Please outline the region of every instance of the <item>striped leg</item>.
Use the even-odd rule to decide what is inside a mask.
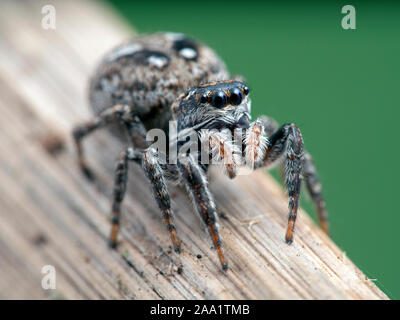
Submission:
[[[279,157],[280,153],[284,155],[285,171],[285,182],[286,188],[289,198],[289,210],[288,225],[285,239],[288,244],[293,243],[293,238],[295,223],[297,216],[300,191],[303,165],[303,140],[299,129],[293,124],[286,124],[280,128],[270,137],[264,162],[268,162],[268,158],[274,159]]]
[[[178,162],[178,166],[194,201],[197,210],[208,229],[215,247],[217,251],[223,270],[228,270],[228,265],[222,249],[222,241],[219,233],[217,221],[218,217],[213,198],[209,190],[206,175],[197,162],[194,161],[193,157],[189,155],[179,161]]]
[[[281,140],[287,140],[285,151],[286,155],[285,166],[286,177],[285,183],[288,195],[289,195],[289,210],[288,225],[285,240],[290,245],[293,241],[293,236],[297,215],[301,184],[302,172],[303,141],[300,131],[295,125],[292,124],[281,127],[287,130],[282,130]],[[281,135],[278,130],[278,137]]]
[[[302,174],[303,160],[303,142],[301,134],[298,128],[292,124],[286,124],[281,127],[272,134],[266,142],[266,147],[263,151],[263,157],[260,161],[257,159],[253,159],[256,168],[262,166],[267,166],[280,159],[283,157],[285,166],[285,184],[287,192],[289,196],[289,211],[288,226],[285,239],[288,244],[293,243],[293,238],[295,223],[297,216]],[[247,150],[261,144],[257,143],[256,135],[253,133],[258,132],[260,136],[264,130],[267,131],[264,127],[253,132],[252,144],[249,149],[246,144],[246,157],[261,153],[262,152],[247,152]],[[258,125],[258,121],[254,124]]]
[[[133,118],[133,110],[131,106],[125,105],[117,105],[113,107],[108,109],[107,109],[98,115],[93,119],[83,124],[76,126],[73,130],[73,135],[76,146],[78,157],[78,162],[81,169],[85,176],[91,180],[93,180],[94,176],[92,172],[86,162],[84,155],[82,144],[82,139],[94,131],[98,129],[103,127],[111,122],[116,120],[129,121]]]
[[[311,198],[314,203],[322,230],[328,234],[329,233],[328,216],[322,190],[322,186],[311,156],[306,150],[303,150],[303,175],[305,182],[306,188],[311,197]],[[257,166],[269,166],[281,159],[284,152],[283,144],[276,144],[273,146],[270,144],[266,151],[266,155],[262,162]],[[263,124],[267,137],[271,137],[279,128],[276,121],[266,116],[260,116],[257,120]],[[285,161],[283,161],[281,165],[281,174],[285,179],[286,173]],[[271,149],[276,149],[272,151]]]
[[[117,164],[115,174],[115,180],[113,201],[112,208],[112,219],[111,221],[112,225],[109,242],[111,247],[115,248],[117,244],[117,237],[119,229],[121,212],[120,207],[125,195],[126,191],[127,177],[128,165],[128,161],[136,161],[140,163],[141,156],[141,152],[134,151],[134,148],[128,148],[126,151],[121,153],[120,158]]]
[[[146,152],[136,151],[132,148],[128,148],[127,151],[121,154],[121,158],[116,169],[116,173],[114,195],[114,200],[112,208],[113,213],[111,234],[110,237],[110,243],[112,247],[116,247],[116,240],[119,227],[120,217],[120,205],[124,197],[126,189],[128,161],[134,161],[141,164],[145,172],[145,173],[152,185],[154,196],[162,213],[165,224],[166,223],[174,248],[175,252],[179,253],[181,251],[180,242],[176,234],[175,226],[173,223],[173,213],[170,204],[170,198],[165,181],[162,169],[158,161],[156,152],[152,149],[148,149]]]
[[[327,234],[329,234],[329,230],[328,215],[326,208],[326,204],[323,196],[321,183],[317,174],[317,172],[311,156],[308,152],[304,152],[303,174],[304,178],[307,189],[316,207],[317,213],[319,220],[320,225],[323,231]]]
[[[142,154],[142,166],[144,170],[147,177],[152,185],[153,191],[154,196],[162,213],[163,219],[166,225],[170,235],[175,252],[180,253],[181,251],[180,241],[179,240],[176,233],[176,229],[174,223],[174,217],[170,202],[170,197],[165,180],[163,171],[158,160],[157,153],[154,149],[151,148]]]

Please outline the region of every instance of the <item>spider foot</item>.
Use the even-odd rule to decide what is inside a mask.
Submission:
[[[110,248],[112,249],[116,249],[118,245],[117,241],[115,241],[109,240],[108,243]]]
[[[286,233],[285,238],[285,242],[289,245],[291,245],[293,242],[293,229],[289,226]]]
[[[182,250],[181,251],[181,246],[180,245],[175,247],[174,246],[174,251],[178,254],[180,254]]]

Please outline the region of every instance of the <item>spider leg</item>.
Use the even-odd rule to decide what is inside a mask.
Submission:
[[[84,155],[82,144],[82,139],[94,131],[105,126],[113,121],[119,120],[126,122],[132,121],[133,117],[133,110],[131,106],[125,105],[117,105],[113,107],[108,109],[107,109],[92,119],[80,125],[76,126],[73,130],[73,135],[75,143],[78,156],[78,163],[81,169],[84,174],[88,179],[93,180],[94,176],[92,172],[86,162]]]
[[[165,224],[166,223],[174,248],[175,252],[179,253],[181,251],[180,242],[177,236],[174,223],[173,225],[173,213],[171,209],[169,193],[165,181],[163,171],[158,161],[157,154],[154,149],[149,149],[145,151],[137,151],[132,148],[128,148],[125,152],[121,153],[121,158],[117,165],[115,178],[114,199],[112,209],[112,226],[110,238],[110,243],[112,247],[116,247],[116,240],[119,227],[120,217],[120,206],[124,197],[126,189],[127,177],[128,161],[134,161],[140,164],[145,172],[146,175],[152,185],[154,196],[162,213]]]
[[[288,195],[289,195],[289,209],[288,226],[285,240],[289,245],[293,240],[293,236],[297,215],[300,192],[303,166],[303,141],[300,130],[293,124],[282,126],[283,130],[280,132],[278,129],[277,138],[282,140],[275,142],[279,144],[286,140],[285,178],[285,183]]]
[[[319,178],[317,172],[316,168],[314,164],[311,156],[308,152],[304,152],[303,174],[306,186],[309,193],[315,205],[320,225],[323,231],[327,234],[329,234],[328,212],[327,213],[326,204],[323,195],[322,190],[322,186]]]
[[[317,213],[320,225],[323,231],[328,234],[329,233],[328,216],[322,190],[322,186],[310,153],[303,149],[303,176],[307,190],[316,208]],[[270,138],[279,128],[278,123],[273,119],[264,115],[257,119],[263,124],[266,135]],[[283,158],[279,156],[280,152],[276,152],[269,155],[260,163],[256,166],[270,166],[278,160]],[[280,168],[281,176],[285,179],[286,172],[285,163],[283,160],[280,164]]]
[[[293,238],[295,223],[297,216],[303,165],[303,140],[299,129],[293,124],[286,124],[281,127],[270,137],[268,146],[265,154],[264,163],[268,163],[269,159],[275,159],[282,155],[284,156],[285,166],[285,182],[286,188],[289,198],[289,210],[288,225],[285,239],[288,244],[293,243]]]
[[[191,155],[188,155],[178,161],[178,167],[194,202],[195,206],[203,221],[206,225],[211,236],[214,246],[217,251],[223,270],[228,270],[228,265],[222,249],[222,242],[219,232],[217,220],[218,220],[218,216],[213,198],[209,190],[208,185],[207,178],[204,172],[200,166]]]
[[[131,121],[126,121],[124,122],[127,133],[132,144],[136,149],[147,149],[148,145],[146,139],[146,137],[147,131],[144,125],[138,116],[134,116]]]
[[[131,148],[129,148],[125,152],[120,153],[120,158],[116,166],[115,173],[114,191],[113,196],[112,213],[112,217],[111,221],[112,225],[111,230],[109,241],[111,247],[115,248],[117,244],[117,236],[119,229],[121,212],[120,210],[121,204],[124,198],[126,191],[128,164],[128,160],[136,161],[140,161],[141,157],[141,154],[136,152]]]
[[[288,244],[292,243],[295,224],[297,216],[302,174],[303,158],[303,142],[301,134],[298,128],[293,124],[288,124],[284,125],[277,130],[267,139],[265,133],[266,130],[260,119],[252,123],[246,133],[245,144],[246,146],[245,151],[246,163],[250,168],[254,169],[261,166],[267,166],[283,157],[285,162],[285,184],[287,192],[289,196],[289,209],[288,226],[285,239]]]
[[[175,252],[180,253],[181,249],[180,242],[177,236],[175,226],[173,222],[174,218],[173,211],[171,210],[170,197],[165,180],[164,176],[163,171],[158,160],[157,154],[154,149],[151,148],[142,154],[142,166],[148,178],[152,185],[153,189],[154,196],[158,204],[163,216],[163,219],[167,226],[174,248]]]

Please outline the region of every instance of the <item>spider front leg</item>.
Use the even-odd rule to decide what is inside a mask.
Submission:
[[[178,160],[178,165],[179,169],[193,200],[195,206],[203,221],[206,225],[211,236],[214,246],[217,251],[223,271],[228,269],[228,265],[222,249],[222,241],[219,232],[218,224],[217,222],[218,216],[212,195],[209,190],[208,185],[207,178],[203,170],[190,154]]]
[[[300,191],[302,175],[303,161],[303,140],[299,129],[293,124],[285,124],[272,134],[268,140],[264,135],[265,129],[260,119],[251,124],[245,138],[246,147],[245,152],[247,161],[250,162],[250,167],[255,168],[267,165],[284,156],[285,170],[285,184],[289,199],[289,210],[288,225],[285,239],[288,244],[293,243],[293,238],[295,223],[297,216]]]
[[[325,201],[323,196],[322,187],[317,171],[310,154],[307,150],[303,149],[303,175],[306,187],[307,190],[316,208],[317,213],[320,225],[323,231],[328,234],[329,233],[328,216]],[[258,140],[263,141],[265,136],[270,137],[279,129],[278,123],[273,119],[264,115],[259,117],[256,121],[251,124],[250,129],[254,129],[248,132],[246,138],[248,140],[250,139],[249,134],[252,134],[252,138],[254,142],[252,148],[254,149]],[[265,149],[260,151],[260,153],[264,154],[268,152],[266,157],[261,159],[255,164],[255,168],[262,166],[270,166],[273,164],[282,160],[282,156],[283,150],[277,150],[277,152],[270,153],[269,151],[271,141],[265,145]],[[285,161],[281,161],[281,169],[282,177],[285,179],[286,172]],[[250,158],[246,163],[251,163],[251,155],[248,144],[246,147],[246,159]],[[261,132],[265,133],[260,137],[257,136],[257,132],[261,134]],[[259,127],[263,125],[263,129]]]
[[[284,152],[285,172],[285,182],[286,188],[289,198],[289,210],[288,225],[285,239],[288,244],[292,244],[296,219],[297,217],[298,207],[301,185],[303,162],[303,140],[299,129],[293,124],[288,124],[283,126],[271,136],[269,142],[264,159],[264,161],[269,157],[273,158],[275,153],[277,155],[280,153]]]
[[[181,250],[180,242],[177,236],[174,223],[173,225],[173,213],[171,209],[170,198],[166,183],[165,182],[163,171],[161,167],[155,150],[151,148],[144,152],[136,151],[132,148],[128,148],[126,152],[123,152],[117,166],[116,171],[114,194],[114,199],[112,209],[113,213],[112,224],[112,228],[110,238],[110,243],[112,247],[116,247],[116,240],[119,227],[120,215],[120,206],[125,194],[126,189],[127,177],[128,161],[134,161],[140,164],[145,172],[146,175],[152,185],[154,196],[162,213],[164,222],[166,223],[174,248],[175,252],[179,253]]]
[[[76,126],[73,130],[73,135],[76,146],[78,157],[78,163],[82,171],[86,177],[90,180],[94,180],[94,175],[91,170],[87,164],[84,154],[82,144],[82,139],[94,131],[114,121],[119,120],[125,122],[132,122],[134,118],[133,112],[133,108],[128,105],[117,105],[113,107],[105,110],[94,118],[80,125]]]

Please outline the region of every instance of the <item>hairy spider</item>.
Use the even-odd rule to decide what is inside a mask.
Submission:
[[[230,179],[235,177],[237,168],[243,164],[252,169],[279,164],[284,168],[285,184],[289,199],[289,211],[288,226],[285,238],[288,244],[292,243],[300,192],[301,181],[304,176],[307,188],[316,206],[322,228],[328,233],[327,214],[320,184],[311,156],[304,150],[301,133],[294,124],[286,124],[280,127],[270,117],[262,116],[251,123],[249,89],[242,81],[231,80],[224,63],[210,48],[181,34],[171,33],[158,33],[137,38],[116,48],[105,56],[90,83],[90,102],[96,116],[91,120],[74,128],[73,135],[76,143],[80,167],[88,178],[93,178],[93,174],[87,165],[82,150],[82,138],[97,129],[113,122],[118,124],[110,129],[117,135],[122,129],[128,133],[131,146],[121,153],[116,169],[110,240],[111,247],[116,247],[120,218],[120,207],[126,190],[128,162],[133,161],[142,167],[151,185],[163,218],[167,226],[175,251],[179,253],[181,249],[175,226],[166,179],[179,180],[185,184],[198,212],[207,227],[224,270],[229,268],[223,251],[217,223],[218,217],[212,194],[209,190],[206,176],[209,164],[200,162],[199,154],[183,152],[174,163],[160,161],[159,152],[146,143],[146,133],[153,128],[160,128],[169,135],[169,121],[176,120],[178,136],[190,130],[195,132],[199,141],[208,145],[210,154],[218,155]],[[238,146],[230,134],[238,129],[243,129]],[[183,144],[177,143],[178,152]],[[167,160],[170,155],[166,150]]]

